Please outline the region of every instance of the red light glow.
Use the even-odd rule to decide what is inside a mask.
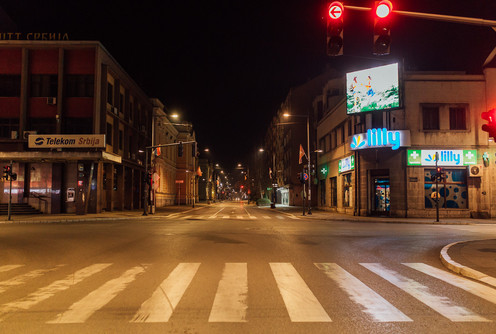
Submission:
[[[376,13],[377,17],[382,18],[386,18],[392,11],[392,4],[390,1],[384,0],[380,2],[379,3],[376,8]]]

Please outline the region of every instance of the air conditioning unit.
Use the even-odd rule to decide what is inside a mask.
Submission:
[[[469,167],[468,165],[469,175],[471,177],[481,177],[483,173],[483,165],[470,165]]]
[[[47,104],[50,105],[56,105],[57,101],[56,97],[47,97]]]
[[[115,115],[119,115],[119,111],[117,107],[112,107],[112,110]]]
[[[36,135],[37,133],[37,131],[24,131],[23,133],[23,137],[26,141],[27,140],[29,135]]]

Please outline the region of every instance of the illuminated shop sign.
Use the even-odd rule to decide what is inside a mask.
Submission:
[[[2,32],[0,35],[0,40],[40,40],[49,41],[58,40],[56,41],[65,40],[69,40],[69,36],[68,33],[41,32],[31,32],[27,33],[17,32]]]
[[[353,170],[355,166],[354,156],[352,155],[350,156],[339,160],[338,167],[338,172],[340,173],[348,171]]]
[[[105,135],[36,135],[28,135],[28,147],[31,148],[106,148]]]
[[[461,166],[472,165],[477,163],[477,150],[450,150],[440,149],[436,150],[407,150],[407,165],[412,166],[436,166],[436,157],[435,159],[436,151],[439,155],[438,162],[438,166]]]
[[[385,128],[381,129],[370,129],[365,133],[357,134],[353,136],[351,142],[350,146],[351,150],[355,150],[371,148],[376,148],[391,147],[392,150],[396,150],[400,147],[405,147],[410,146],[410,130],[388,130]]]
[[[319,166],[318,175],[319,173],[319,179],[326,179],[328,174],[329,168],[328,169],[328,164],[324,164]]]

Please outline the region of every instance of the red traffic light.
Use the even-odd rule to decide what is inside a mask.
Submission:
[[[387,17],[391,14],[393,7],[391,2],[387,0],[383,0],[377,3],[375,10],[375,13],[378,18],[383,19]]]
[[[482,118],[483,119],[489,121],[489,123],[493,123],[496,122],[496,109],[492,109],[486,112],[482,112],[481,116]]]
[[[342,3],[337,1],[335,1],[330,4],[328,8],[328,12],[329,18],[334,20],[339,19],[341,18],[344,10],[344,7]]]

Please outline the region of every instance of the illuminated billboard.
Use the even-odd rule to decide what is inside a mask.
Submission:
[[[352,114],[382,110],[396,108],[400,107],[399,94],[399,86],[398,63],[352,72],[346,74],[347,100],[347,114]]]

